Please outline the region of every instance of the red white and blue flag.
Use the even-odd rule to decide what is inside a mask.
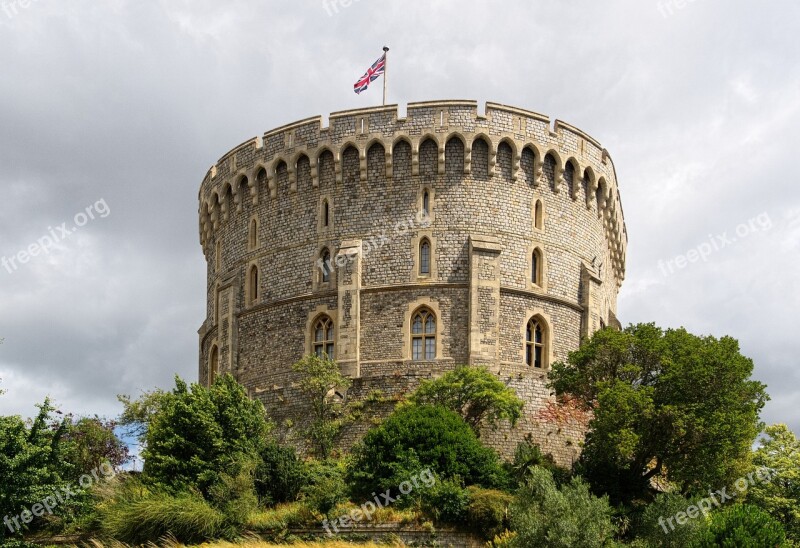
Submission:
[[[384,53],[367,71],[354,85],[354,92],[358,94],[367,89],[370,83],[385,73],[386,61],[386,54]]]

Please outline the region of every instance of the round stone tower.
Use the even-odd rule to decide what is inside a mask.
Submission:
[[[489,102],[481,115],[474,101],[438,101],[408,104],[406,117],[399,117],[396,105],[332,113],[327,128],[319,116],[271,130],[232,149],[210,169],[199,188],[200,239],[207,262],[207,317],[200,329],[199,378],[207,383],[220,373],[231,372],[289,433],[308,413],[299,391],[290,365],[309,353],[330,353],[354,383],[345,398],[377,402],[366,418],[345,430],[342,445],[350,444],[424,378],[434,377],[461,364],[485,365],[527,401],[518,427],[483,433],[483,440],[507,456],[526,435],[566,465],[576,457],[583,433],[580,425],[552,412],[554,397],[546,386],[547,370],[598,328],[616,325],[616,297],[624,277],[627,237],[613,162],[599,143],[575,127],[533,112]]]

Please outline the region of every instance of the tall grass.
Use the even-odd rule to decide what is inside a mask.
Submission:
[[[198,495],[188,494],[173,496],[161,493],[149,493],[137,498],[114,501],[103,510],[101,520],[103,533],[112,538],[131,543],[140,544],[152,539],[158,539],[170,534],[183,542],[197,542],[216,537],[225,536],[226,518],[224,514],[212,507]]]

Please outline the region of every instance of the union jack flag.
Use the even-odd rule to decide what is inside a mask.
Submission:
[[[384,53],[367,71],[354,85],[354,92],[358,94],[367,89],[370,83],[385,73],[386,54]]]

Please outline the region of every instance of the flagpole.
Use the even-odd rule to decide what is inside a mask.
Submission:
[[[383,47],[384,55],[384,72],[383,77],[384,75],[383,86],[383,105],[386,106],[387,88],[388,62],[388,54],[389,48],[385,46]]]

